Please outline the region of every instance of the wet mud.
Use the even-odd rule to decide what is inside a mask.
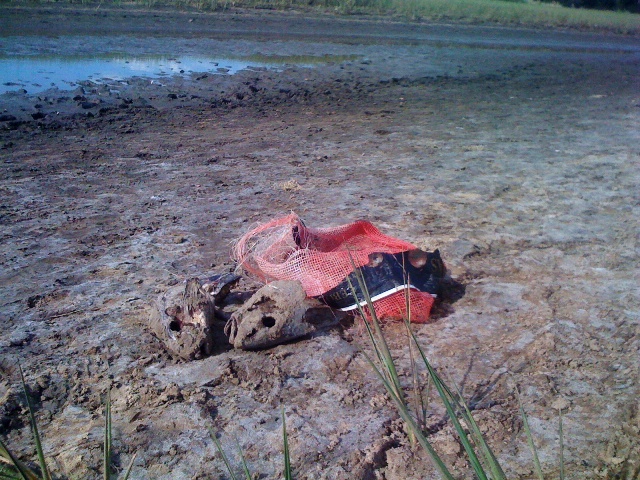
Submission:
[[[1,46],[6,56],[52,49],[73,54],[77,49],[147,51],[169,46],[187,55],[210,49],[234,55],[351,55],[347,59],[306,68],[295,65],[223,75],[200,72],[153,82],[142,77],[118,83],[81,81],[72,91],[16,92],[0,95],[0,321],[0,426],[3,439],[26,460],[33,459],[32,441],[20,394],[18,361],[34,396],[45,451],[56,474],[71,478],[97,478],[100,470],[104,396],[112,388],[115,463],[124,468],[136,451],[132,479],[228,478],[207,428],[217,431],[233,463],[240,465],[235,442],[240,443],[251,469],[266,478],[280,478],[282,465],[281,408],[286,413],[292,459],[297,479],[401,479],[437,477],[425,453],[411,445],[395,410],[361,353],[367,337],[358,321],[316,331],[300,339],[262,351],[229,350],[190,363],[168,352],[147,325],[157,296],[193,275],[231,271],[230,245],[257,222],[295,211],[311,226],[333,226],[363,218],[427,251],[438,248],[459,289],[440,303],[428,324],[414,326],[427,354],[442,374],[460,388],[510,478],[534,478],[515,393],[518,387],[547,475],[559,474],[558,410],[563,410],[566,478],[621,478],[638,467],[640,446],[638,244],[640,205],[640,54],[637,39],[575,32],[551,32],[490,27],[405,24],[369,18],[338,19],[299,13],[228,12],[224,14],[77,10],[62,29],[58,11],[3,8]],[[426,409],[428,437],[460,478],[471,478],[464,453],[434,396]],[[389,323],[384,328],[397,355],[403,382],[411,384],[405,326]],[[120,25],[109,33],[88,34],[91,24]],[[42,37],[42,25],[51,26],[54,37]],[[239,286],[256,286],[245,278]]]

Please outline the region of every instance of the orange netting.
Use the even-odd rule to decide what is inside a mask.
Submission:
[[[383,234],[369,222],[360,221],[338,227],[322,228],[308,228],[295,213],[290,215],[272,220],[253,229],[241,237],[234,247],[233,254],[239,265],[249,273],[266,283],[277,280],[299,280],[308,297],[318,297],[340,284],[353,270],[352,260],[358,268],[368,264],[370,254],[377,252],[394,254],[416,249],[413,244]],[[403,319],[406,315],[405,291],[401,290],[375,301],[373,306],[379,319]],[[430,293],[410,289],[411,321],[416,322],[426,322],[434,300]]]
[[[377,317],[381,320],[400,320],[407,317],[406,308],[406,291],[399,291],[373,302],[374,307]],[[429,319],[429,315],[434,302],[434,298],[429,292],[422,292],[415,289],[409,289],[410,320],[414,323],[426,323]],[[363,310],[367,318],[371,317],[366,305]]]

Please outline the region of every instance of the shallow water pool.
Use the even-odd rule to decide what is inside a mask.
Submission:
[[[124,81],[128,78],[140,76],[155,79],[176,75],[188,75],[195,72],[232,75],[239,71],[252,68],[261,68],[278,69],[288,65],[311,67],[318,64],[352,59],[346,56],[283,56],[253,55],[249,57],[233,58],[221,58],[202,56],[176,56],[156,55],[134,56],[123,54],[111,54],[96,56],[12,56],[0,57],[0,93],[24,89],[29,93],[37,93],[53,87],[65,90],[71,90],[77,87],[79,82],[88,80],[98,83]]]

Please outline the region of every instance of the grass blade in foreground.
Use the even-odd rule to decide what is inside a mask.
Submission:
[[[34,413],[34,409],[24,377],[21,367],[18,365],[20,373],[23,390],[26,398],[31,425],[39,461],[43,476],[39,476],[16,458],[8,449],[4,443],[0,440],[0,462],[5,462],[8,466],[0,465],[0,480],[8,479],[37,480],[52,480],[46,464]],[[111,403],[110,394],[111,388],[110,386],[106,396],[105,407],[105,423],[103,459],[104,463],[103,469],[103,480],[109,480],[112,467],[112,430]],[[136,455],[134,454],[122,480],[127,480],[130,474]]]
[[[451,420],[468,457],[470,463],[477,476],[482,480],[488,480],[488,476],[484,470],[470,441],[458,418],[454,404],[457,402],[448,387],[444,384],[427,359],[415,336],[410,329],[410,332],[432,381],[437,390]]]
[[[247,480],[252,480],[252,476],[248,467],[245,456],[239,443],[236,438],[236,443],[242,463],[243,471]]]
[[[480,448],[484,465],[488,466],[491,472],[491,478],[497,480],[505,480],[506,476],[493,452],[485,440],[468,406],[464,401],[461,394],[457,389],[458,395],[454,395],[450,388],[442,381],[440,377],[430,364],[408,322],[406,323],[407,330],[417,348],[426,367],[429,373],[429,377],[435,385],[442,400],[456,429],[468,455],[472,467],[479,478],[486,478],[486,475],[474,449],[469,442],[468,436],[462,427],[456,414],[456,410],[468,426],[475,446]],[[477,463],[473,461],[474,457]]]
[[[105,402],[105,425],[103,453],[103,480],[110,480],[111,460],[112,436],[111,409],[110,388],[109,386]]]
[[[283,428],[284,456],[284,476],[285,480],[292,480],[292,473],[288,440],[285,417],[283,408],[282,412]],[[220,442],[211,428],[209,428],[210,435],[216,447],[222,458],[228,472],[232,480],[239,480],[234,473],[229,460],[223,450]],[[241,448],[237,443],[243,469],[246,480],[252,480],[252,476]]]
[[[452,397],[455,402],[465,421],[469,425],[472,438],[475,445],[480,446],[485,464],[489,466],[492,474],[492,479],[502,479],[506,480],[506,476],[493,452],[487,443],[472,415],[469,407],[463,398],[461,393],[456,386],[457,397]],[[450,391],[448,395],[452,395]]]
[[[397,396],[404,402],[404,394],[399,379],[395,365],[385,338],[380,327],[380,323],[376,313],[374,305],[369,293],[364,277],[360,268],[356,266],[355,262],[351,254],[349,257],[360,289],[363,294],[374,328],[375,336],[373,334],[368,322],[365,322],[370,339],[374,345],[378,357],[385,367],[384,372],[394,388]],[[364,320],[366,318],[354,287],[347,276],[347,280],[360,314]]]
[[[461,403],[441,379],[426,358],[424,353],[410,327],[410,305],[407,291],[405,296],[407,305],[406,327],[409,334],[409,343],[413,340],[428,371],[430,380],[435,386],[468,457],[469,462],[476,476],[481,480],[488,480],[489,476],[485,471],[474,446],[481,448],[484,464],[488,465],[492,474],[491,479],[505,479],[506,477],[493,453],[485,441],[466,404]],[[373,347],[382,368],[381,369],[364,353],[366,359],[382,382],[391,398],[394,402],[409,431],[427,451],[443,477],[452,478],[451,474],[428,441],[414,418],[406,401],[398,377],[394,362],[383,334],[361,271],[355,265],[352,258],[352,264],[360,289],[363,293],[368,308],[373,329],[369,325],[369,321],[363,320]],[[366,319],[362,308],[359,304],[357,294],[351,282],[348,282],[362,318]],[[474,442],[472,443],[460,421],[459,414],[469,427]],[[412,363],[414,378],[416,374],[414,361]],[[420,412],[415,412],[419,419]]]
[[[411,335],[407,335],[410,360],[410,366],[412,374],[413,389],[414,409],[415,414],[418,425],[423,431],[426,427],[426,405],[419,385],[418,376],[418,369],[417,369]],[[410,289],[406,287],[404,291],[405,297],[405,307],[406,311],[405,322],[405,326],[408,332],[410,331],[411,307],[410,296]],[[427,403],[430,384],[430,379],[428,376],[427,383]],[[406,285],[410,285],[410,279],[409,276],[405,279]]]
[[[286,428],[286,421],[284,411],[284,407],[282,410],[283,434],[284,456],[284,476],[285,480],[292,480],[292,473],[289,448],[287,431]]]
[[[352,294],[358,306],[358,310],[368,333],[372,346],[382,368],[381,371],[370,357],[363,352],[365,358],[381,381],[396,406],[401,417],[407,426],[408,430],[426,451],[443,478],[450,480],[454,478],[428,440],[419,426],[415,421],[406,402],[399,380],[396,368],[385,338],[380,327],[379,321],[377,316],[366,285],[360,269],[356,267],[352,258],[352,265],[361,290],[364,294],[371,321],[374,325],[373,331],[359,302],[356,291],[348,276],[347,278]]]
[[[562,409],[559,409],[559,433],[560,455],[560,480],[565,480],[564,457],[564,445],[563,428],[563,424]]]
[[[218,451],[222,457],[223,461],[232,480],[237,480],[237,478],[233,472],[229,461],[226,455],[223,450],[220,442],[211,428],[209,428],[210,435],[214,442]],[[250,480],[251,478],[249,475],[248,479]]]
[[[135,460],[137,455],[137,453],[138,452],[134,453],[126,470],[124,475],[123,480],[128,480],[129,476],[133,466]]]
[[[413,418],[405,402],[396,396],[394,389],[372,360],[363,352],[365,358],[384,385],[389,395],[395,404],[401,417],[407,426],[407,429],[412,432],[422,447],[426,450],[442,477],[448,480],[454,480],[453,476],[432,446]]]
[[[516,394],[519,405],[520,412],[523,422],[524,428],[526,433],[527,439],[528,444],[532,453],[536,474],[539,480],[544,480],[544,477],[541,468],[538,455],[537,450],[533,441],[533,437],[529,426],[528,419],[525,412],[519,393],[518,389],[516,387]]]
[[[111,386],[109,386],[105,402],[105,426],[103,452],[103,480],[109,480],[111,477],[111,473],[113,469],[112,460],[113,437],[112,434],[112,415],[111,392]],[[137,453],[136,451],[132,457],[124,475],[123,480],[127,480],[131,472]]]
[[[0,440],[0,459],[14,469],[10,470],[3,466],[2,471],[6,478],[11,479],[36,480],[41,480],[38,476],[25,465],[16,458],[7,448],[4,443]]]
[[[38,458],[43,480],[52,480],[47,466],[45,460],[37,425],[34,413],[34,409],[31,398],[29,394],[22,369],[20,365],[18,365],[23,389],[26,399],[28,407],[30,421]]]

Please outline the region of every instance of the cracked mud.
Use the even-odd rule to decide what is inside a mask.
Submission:
[[[212,50],[239,55],[350,55],[349,59],[308,68],[292,65],[277,71],[258,69],[227,76],[203,73],[167,78],[160,84],[141,77],[117,84],[82,82],[72,91],[17,92],[0,95],[0,246],[2,250],[0,278],[0,433],[25,461],[32,459],[33,446],[19,395],[18,361],[34,394],[45,451],[55,473],[73,478],[97,478],[101,462],[102,399],[112,385],[114,448],[121,467],[137,452],[133,479],[224,478],[225,472],[206,427],[216,430],[234,462],[236,438],[254,472],[279,479],[282,459],[280,413],[285,408],[295,475],[302,479],[432,479],[435,473],[422,451],[412,448],[395,411],[359,350],[367,341],[358,323],[320,330],[300,340],[262,351],[229,351],[190,363],[171,356],[146,327],[157,294],[197,273],[223,273],[232,268],[229,246],[253,224],[294,210],[312,225],[338,225],[364,217],[388,233],[430,251],[438,247],[453,277],[466,287],[458,301],[443,300],[430,323],[415,328],[435,366],[460,387],[510,478],[531,478],[533,471],[513,390],[519,386],[546,474],[558,473],[557,413],[563,411],[567,478],[613,478],[637,467],[640,444],[638,246],[640,207],[640,54],[638,38],[473,26],[421,25],[362,18],[338,19],[300,13],[240,12],[198,14],[128,10],[26,10],[2,6],[3,54],[121,50],[143,53],[164,47],[183,54]],[[469,478],[468,466],[442,409],[432,397],[426,428],[434,445],[461,478]],[[385,326],[408,386],[410,361],[402,324]]]

